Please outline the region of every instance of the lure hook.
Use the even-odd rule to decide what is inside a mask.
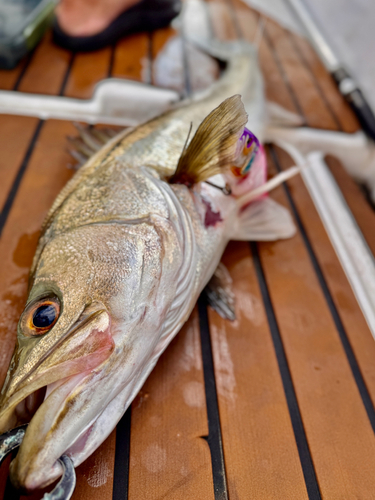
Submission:
[[[75,488],[76,483],[76,479],[74,467],[72,460],[67,455],[63,455],[58,459],[63,468],[62,478],[51,492],[44,495],[42,500],[69,500],[71,497]],[[0,436],[0,465],[8,454],[21,445],[27,428],[27,424],[13,429],[1,435]]]
[[[224,195],[230,195],[232,192],[231,187],[228,185],[230,184],[225,184],[225,187],[222,187],[215,184],[210,181],[206,180],[205,183],[223,192]]]

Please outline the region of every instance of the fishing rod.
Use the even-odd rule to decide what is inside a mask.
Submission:
[[[285,0],[285,1],[300,21],[308,36],[314,48],[320,57],[324,65],[337,83],[339,91],[350,105],[357,117],[364,131],[368,137],[375,141],[375,116],[370,106],[356,82],[348,72],[333,50],[307,6],[303,0]]]

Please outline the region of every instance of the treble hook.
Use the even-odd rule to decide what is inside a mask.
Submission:
[[[72,460],[67,455],[63,455],[58,459],[61,464],[63,469],[62,477],[51,493],[45,493],[42,500],[69,500],[71,497],[75,488],[76,483],[76,479],[74,467]],[[0,465],[6,456],[12,451],[21,445],[23,439],[28,425],[26,424],[0,435]]]

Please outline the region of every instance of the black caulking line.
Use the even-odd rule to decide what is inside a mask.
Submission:
[[[209,4],[210,2],[206,0],[202,3],[202,6],[205,12],[204,15],[205,19],[207,23],[208,31],[208,35],[209,39],[211,39],[215,38],[214,32],[215,33],[213,22],[211,18]],[[212,3],[211,3],[211,7],[214,4]]]
[[[147,52],[148,60],[148,65],[146,74],[145,83],[149,84],[150,85],[154,85],[153,70],[153,35],[152,31],[147,33],[148,37],[148,54]]]
[[[348,361],[354,378],[365,408],[374,433],[375,433],[375,409],[362,374],[339,313],[337,309],[322,270],[312,246],[296,206],[286,183],[283,186],[303,240],[327,304],[334,322]],[[278,172],[282,171],[274,148],[270,145],[270,151]]]
[[[129,474],[130,444],[131,418],[131,408],[130,406],[116,427],[116,433],[115,461],[114,466],[113,491],[112,500],[128,500]]]
[[[227,0],[227,4],[229,8],[230,13],[233,27],[234,27],[236,34],[236,35],[239,40],[243,40],[244,38],[244,34],[241,26],[239,22],[236,10],[234,5],[233,0]]]
[[[190,74],[190,70],[187,40],[185,34],[184,27],[182,27],[180,31],[182,49],[182,53],[183,71],[184,81],[185,97],[190,97],[192,93],[192,90]]]
[[[285,72],[282,64],[277,53],[273,43],[267,32],[267,28],[265,25],[264,29],[263,34],[264,39],[269,47],[274,57],[275,62],[279,70],[283,80],[288,90],[290,96],[298,112],[303,119],[305,126],[307,123],[306,117],[293,90],[291,86],[290,82]]]
[[[207,303],[203,293],[198,300],[199,319],[201,343],[203,366],[207,412],[208,424],[208,437],[205,437],[208,443],[211,455],[213,482],[215,500],[228,500],[228,495],[221,430],[215,378],[212,351],[207,310]]]
[[[32,153],[45,120],[39,120],[28,148],[16,176],[0,214],[0,237],[3,230],[19,188],[24,174],[26,170]],[[3,497],[4,500],[19,500],[20,496],[20,492],[13,487],[8,476]],[[26,62],[12,90],[17,90],[24,75],[29,65],[35,50],[29,54]],[[60,90],[60,94],[62,96],[73,61],[73,56],[72,56]]]
[[[325,94],[320,86],[319,81],[314,74],[309,64],[304,55],[296,43],[294,38],[291,33],[287,33],[290,41],[293,46],[296,53],[303,65],[309,73],[310,77],[313,82],[315,87],[326,107],[335,122],[337,127],[339,131],[343,131],[340,121],[337,115],[327,99]],[[330,76],[331,80],[333,78]]]
[[[66,86],[75,58],[75,53],[71,53],[70,58],[64,77],[61,85],[60,90],[58,95],[61,96],[63,96],[65,91]]]
[[[13,87],[13,91],[17,91],[21,82],[21,81],[27,70],[29,66],[33,56],[35,52],[35,48],[26,56],[26,60],[22,69]]]
[[[268,287],[259,255],[257,244],[251,241],[250,245],[254,264],[265,308],[280,373],[282,381],[297,447],[306,485],[308,496],[310,500],[321,500],[321,495],[304,427],[290,371],[285,351],[274,310],[269,292]]]
[[[305,124],[307,123],[306,118],[297,98],[292,88],[289,80],[285,72],[282,64],[276,51],[272,41],[269,36],[267,32],[266,27],[264,27],[263,36],[273,55],[275,62],[286,85],[288,91],[297,111],[303,119]],[[240,40],[244,40],[244,34],[241,26],[238,19],[238,15],[234,5],[233,0],[226,0],[231,12],[232,22],[236,32],[237,36]],[[336,116],[330,107],[324,96],[322,95],[323,100],[331,112],[341,131],[341,128]],[[313,78],[320,93],[320,89],[310,69],[309,71]],[[305,62],[300,53],[299,55],[301,56],[302,62]],[[306,62],[305,66],[309,69]]]
[[[25,155],[11,187],[0,214],[0,237],[3,230],[11,209],[30,159],[32,153],[45,120],[39,120]],[[60,89],[59,96],[63,95],[68,78],[74,59],[74,54],[72,54]],[[21,80],[21,78],[25,72],[29,62],[32,59],[30,54],[30,59],[26,64],[15,86],[15,90],[17,88]]]
[[[109,64],[107,76],[107,78],[111,78],[112,77],[114,62],[116,46],[116,43],[113,43],[111,47],[111,52]]]
[[[0,237],[4,228],[4,227],[20,185],[24,174],[27,168],[30,158],[44,122],[43,120],[39,120],[23,160],[20,166],[4,204],[4,205],[0,214]]]

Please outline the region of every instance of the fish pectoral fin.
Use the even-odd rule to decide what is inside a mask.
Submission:
[[[169,180],[170,183],[178,183],[190,186],[206,180],[214,175],[219,174],[234,164],[237,152],[238,142],[242,134],[247,121],[247,114],[239,95],[235,95],[225,100],[206,117],[200,125],[190,142],[183,150],[178,163],[176,171]]]
[[[222,263],[219,263],[218,267],[204,290],[209,304],[222,318],[232,321],[236,320],[235,309],[235,296],[232,287],[233,284],[232,279],[228,270]]]
[[[268,197],[264,197],[253,202],[240,212],[237,225],[231,235],[231,239],[241,241],[271,241],[288,238],[292,237],[296,232],[296,228],[291,215],[288,210]]]
[[[79,135],[77,136],[68,136],[67,139],[69,143],[69,147],[68,150],[70,154],[77,162],[77,164],[73,166],[76,170],[86,163],[88,159],[92,157],[95,153],[117,135],[123,129],[120,127],[113,127],[100,128],[89,125],[85,126],[78,123],[73,123]]]

